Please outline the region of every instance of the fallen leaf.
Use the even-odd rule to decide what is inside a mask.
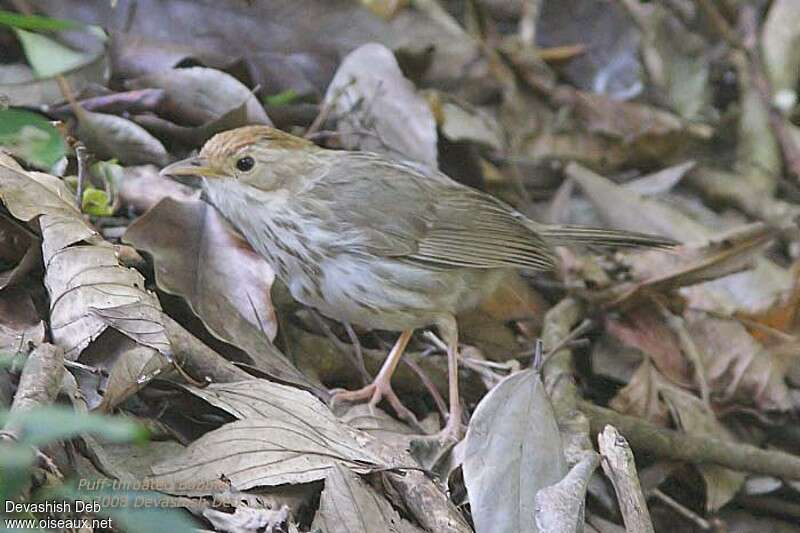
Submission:
[[[162,166],[167,164],[169,157],[163,144],[139,125],[125,118],[113,115],[80,110],[77,115],[77,125],[75,129],[75,134],[95,156],[101,159],[117,159],[124,163],[133,165],[151,163]]]
[[[125,241],[151,254],[154,258],[157,284],[162,290],[185,298],[193,310],[215,336],[245,351],[255,363],[256,367],[275,377],[307,386],[310,382],[270,343],[277,330],[277,321],[270,297],[270,288],[275,276],[268,264],[248,245],[211,206],[202,201],[178,202],[168,198],[131,225],[124,236]]]
[[[142,304],[161,309],[155,296],[144,289],[144,279],[137,271],[120,265],[114,247],[101,239],[73,204],[72,195],[60,179],[46,174],[23,171],[4,164],[0,160],[0,198],[13,216],[25,221],[30,221],[37,218],[42,235],[42,256],[45,267],[44,282],[50,297],[50,335],[54,343],[62,347],[68,360],[76,360],[89,345],[106,331],[109,326],[92,312],[97,309],[113,308],[128,304]],[[150,335],[159,337],[168,351],[169,342],[161,324],[156,324]],[[131,394],[148,381],[139,379],[136,387],[131,387]],[[152,359],[161,357],[155,350],[144,356]]]
[[[786,376],[790,362],[794,359],[794,348],[784,354],[778,346],[772,350],[764,349],[738,320],[709,316],[701,312],[691,312],[687,314],[688,329],[703,359],[706,374],[717,401],[745,406],[753,406],[762,412],[788,412],[792,407],[789,388],[786,383]]]
[[[160,176],[158,168],[152,165],[145,165],[141,166],[128,166],[123,169],[123,178],[118,192],[121,203],[131,208],[138,213],[142,213],[154,207],[163,199],[168,197],[176,201],[180,202],[198,199],[200,195],[200,189],[194,189],[175,180]]]
[[[699,398],[687,392],[674,387],[665,387],[661,391],[665,401],[670,408],[673,418],[684,432],[708,436],[725,441],[735,441],[736,437],[719,422],[713,413]],[[745,473],[736,471],[716,465],[698,465],[698,469],[705,483],[706,491],[706,512],[715,512],[732,500],[742,486],[746,477]]]
[[[219,480],[228,480],[233,490],[245,490],[256,487],[309,482],[324,479],[337,464],[344,463],[357,472],[362,473],[393,467],[368,451],[352,436],[354,430],[347,431],[343,426],[318,427],[315,419],[307,419],[304,414],[309,409],[316,411],[325,406],[308,393],[301,403],[294,405],[278,419],[248,418],[226,424],[195,441],[182,454],[153,466],[153,477],[147,478],[164,492],[176,494],[189,493],[196,495],[209,495],[226,490],[226,484]]]
[[[484,396],[473,414],[466,436],[463,469],[464,480],[469,496],[472,516],[477,532],[503,532],[538,531],[534,520],[535,498],[539,490],[559,482],[568,472],[561,438],[549,399],[537,374],[530,370],[515,373],[504,379]]]
[[[379,531],[390,533],[423,533],[421,529],[402,518],[383,495],[365,483],[351,470],[345,466],[337,464],[330,471],[325,479],[325,487],[321,496],[320,505],[311,527],[316,528],[323,533],[370,533]]]
[[[373,43],[364,45],[350,53],[342,62],[325,95],[324,105],[330,106],[337,119],[338,139],[345,148],[383,153],[395,158],[402,158],[420,162],[433,168],[437,168],[437,135],[434,117],[426,101],[416,90],[412,83],[405,78],[392,52],[381,44]]]
[[[39,317],[29,292],[23,289],[16,289],[12,288],[0,292],[0,352],[15,351],[26,351],[29,342],[37,345],[45,341],[45,322]]]

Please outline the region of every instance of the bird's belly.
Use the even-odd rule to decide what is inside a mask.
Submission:
[[[476,306],[486,293],[494,289],[503,272],[466,269],[450,270],[433,270],[405,261],[388,258],[364,258],[357,256],[340,256],[334,260],[320,263],[321,275],[312,279],[301,271],[294,271],[287,283],[292,294],[298,301],[315,308],[330,318],[367,328],[393,330],[413,329],[430,325],[442,317]]]

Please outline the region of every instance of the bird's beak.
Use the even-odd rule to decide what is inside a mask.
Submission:
[[[186,176],[196,176],[208,178],[215,178],[224,177],[224,175],[209,166],[205,158],[198,156],[194,156],[171,164],[163,168],[160,172],[160,176],[171,176],[175,177]]]

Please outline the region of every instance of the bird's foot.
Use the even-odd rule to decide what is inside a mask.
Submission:
[[[457,418],[450,416],[443,430],[434,436],[442,446],[458,444],[457,443],[465,437],[465,427],[459,417]]]
[[[415,428],[419,428],[419,423],[415,415],[401,401],[394,391],[389,381],[378,377],[369,385],[353,391],[341,389],[334,389],[330,404],[334,405],[340,402],[346,402],[355,403],[367,401],[372,412],[382,399],[386,399],[392,407],[399,418],[409,423]]]

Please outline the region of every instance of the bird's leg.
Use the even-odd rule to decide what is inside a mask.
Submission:
[[[451,316],[446,320],[439,322],[438,328],[447,346],[448,372],[449,416],[444,429],[439,435],[439,441],[458,441],[463,437],[464,429],[461,418],[461,410],[458,373],[458,333],[456,319]]]
[[[332,400],[333,404],[341,401],[350,402],[369,401],[370,408],[374,408],[383,398],[387,400],[400,418],[407,421],[416,427],[418,423],[413,413],[405,407],[392,389],[390,381],[411,338],[413,330],[407,330],[402,332],[373,382],[363,388],[352,391],[341,390],[334,393]]]

